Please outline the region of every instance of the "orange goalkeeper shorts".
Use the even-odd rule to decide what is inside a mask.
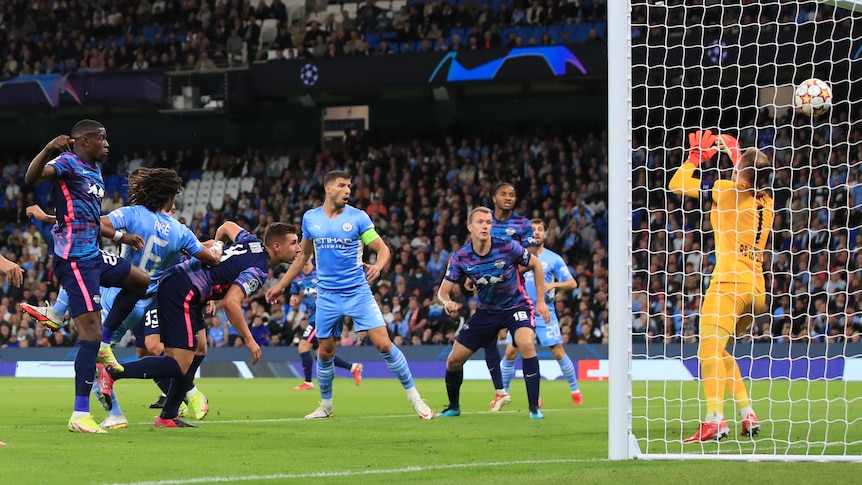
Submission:
[[[701,310],[700,327],[710,325],[718,327],[733,335],[740,335],[752,322],[754,317],[761,312],[765,305],[765,290],[752,283],[714,282],[708,287]]]

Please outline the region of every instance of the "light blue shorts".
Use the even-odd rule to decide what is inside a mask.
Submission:
[[[114,334],[112,339],[116,342],[120,340],[127,330],[134,329],[142,320],[148,308],[154,303],[155,297],[152,296],[138,300],[135,306]],[[114,301],[121,290],[120,288],[112,287],[101,287],[101,308],[102,321],[105,320],[113,305]]]
[[[545,324],[541,317],[535,314],[535,323],[536,321],[535,331],[537,340],[541,346],[552,347],[558,344],[562,344],[562,340],[561,331],[558,319],[554,313],[551,314],[551,324]],[[512,337],[510,333],[506,339],[507,344],[512,344]]]
[[[351,289],[342,291],[331,291],[318,288],[317,306],[315,318],[316,338],[321,339],[341,336],[343,324],[342,317],[347,316],[352,318],[354,325],[354,332],[365,331],[378,327],[385,326],[385,321],[378,305],[372,294],[369,286],[363,285]]]

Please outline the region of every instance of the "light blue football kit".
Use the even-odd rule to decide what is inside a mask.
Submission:
[[[351,316],[355,331],[365,331],[386,325],[383,316],[367,281],[362,259],[364,246],[379,238],[367,213],[351,206],[345,206],[340,214],[333,218],[327,217],[322,206],[304,213],[302,221],[302,239],[312,241],[318,279],[317,283],[316,334],[318,340],[341,336],[342,317]],[[396,375],[409,396],[415,385],[406,359],[398,347],[392,344],[389,352],[381,354],[391,372]],[[317,375],[321,398],[327,400],[332,399],[332,383],[335,375],[334,360],[319,358],[317,362]]]

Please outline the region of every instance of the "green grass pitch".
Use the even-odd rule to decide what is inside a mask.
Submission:
[[[827,478],[833,483],[856,483],[862,463],[772,463],[693,461],[635,461],[613,462],[607,460],[607,382],[582,382],[585,405],[572,406],[564,381],[542,382],[545,420],[529,420],[522,380],[513,385],[513,403],[498,414],[485,413],[493,391],[489,382],[471,381],[464,382],[461,417],[420,421],[413,412],[396,380],[364,380],[358,388],[348,379],[335,380],[335,416],[330,420],[304,421],[302,416],[317,407],[318,391],[291,391],[297,381],[284,379],[200,379],[196,384],[209,396],[211,412],[198,429],[153,429],[154,411],[146,406],[157,397],[157,388],[149,381],[120,381],[116,388],[132,427],[102,435],[81,435],[65,430],[72,403],[71,379],[26,379],[0,378],[0,439],[8,444],[0,449],[0,484],[64,484],[141,483],[166,484],[221,483],[365,483],[480,484],[705,483],[718,476],[723,483],[800,483]],[[700,410],[696,403],[697,383],[636,384],[635,396],[649,390],[651,399],[637,399],[635,413],[650,417],[633,422],[642,446],[653,452],[730,452],[739,448],[751,453],[752,443],[764,443],[757,452],[775,452],[774,444],[788,435],[791,424],[780,420],[764,422],[764,433],[753,442],[735,435],[720,444],[661,446],[658,434],[676,439],[694,431]],[[826,416],[799,433],[818,439],[840,424],[830,421],[834,414],[851,419],[862,412],[859,405],[840,408],[836,399],[816,400],[802,408],[785,383],[776,382],[770,389],[778,397],[770,409],[777,415]],[[447,403],[443,380],[418,380],[418,389],[437,412]],[[813,383],[799,389],[822,397],[862,395],[862,388]],[[850,441],[862,440],[860,425],[854,422],[840,431]],[[825,447],[827,453],[862,453],[860,444],[847,448]],[[99,421],[105,415],[93,398],[92,411]],[[654,399],[666,392],[669,412]],[[791,445],[790,452],[803,454],[804,450]],[[766,407],[763,399],[754,405]]]

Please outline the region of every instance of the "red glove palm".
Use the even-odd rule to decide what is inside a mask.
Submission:
[[[731,159],[734,166],[736,166],[742,154],[739,144],[736,138],[730,135],[718,135],[715,143],[719,150],[727,154]]]
[[[690,148],[687,162],[692,163],[697,167],[703,161],[711,158],[717,153],[718,149],[715,145],[717,137],[709,130],[701,131],[699,130],[688,134]]]

